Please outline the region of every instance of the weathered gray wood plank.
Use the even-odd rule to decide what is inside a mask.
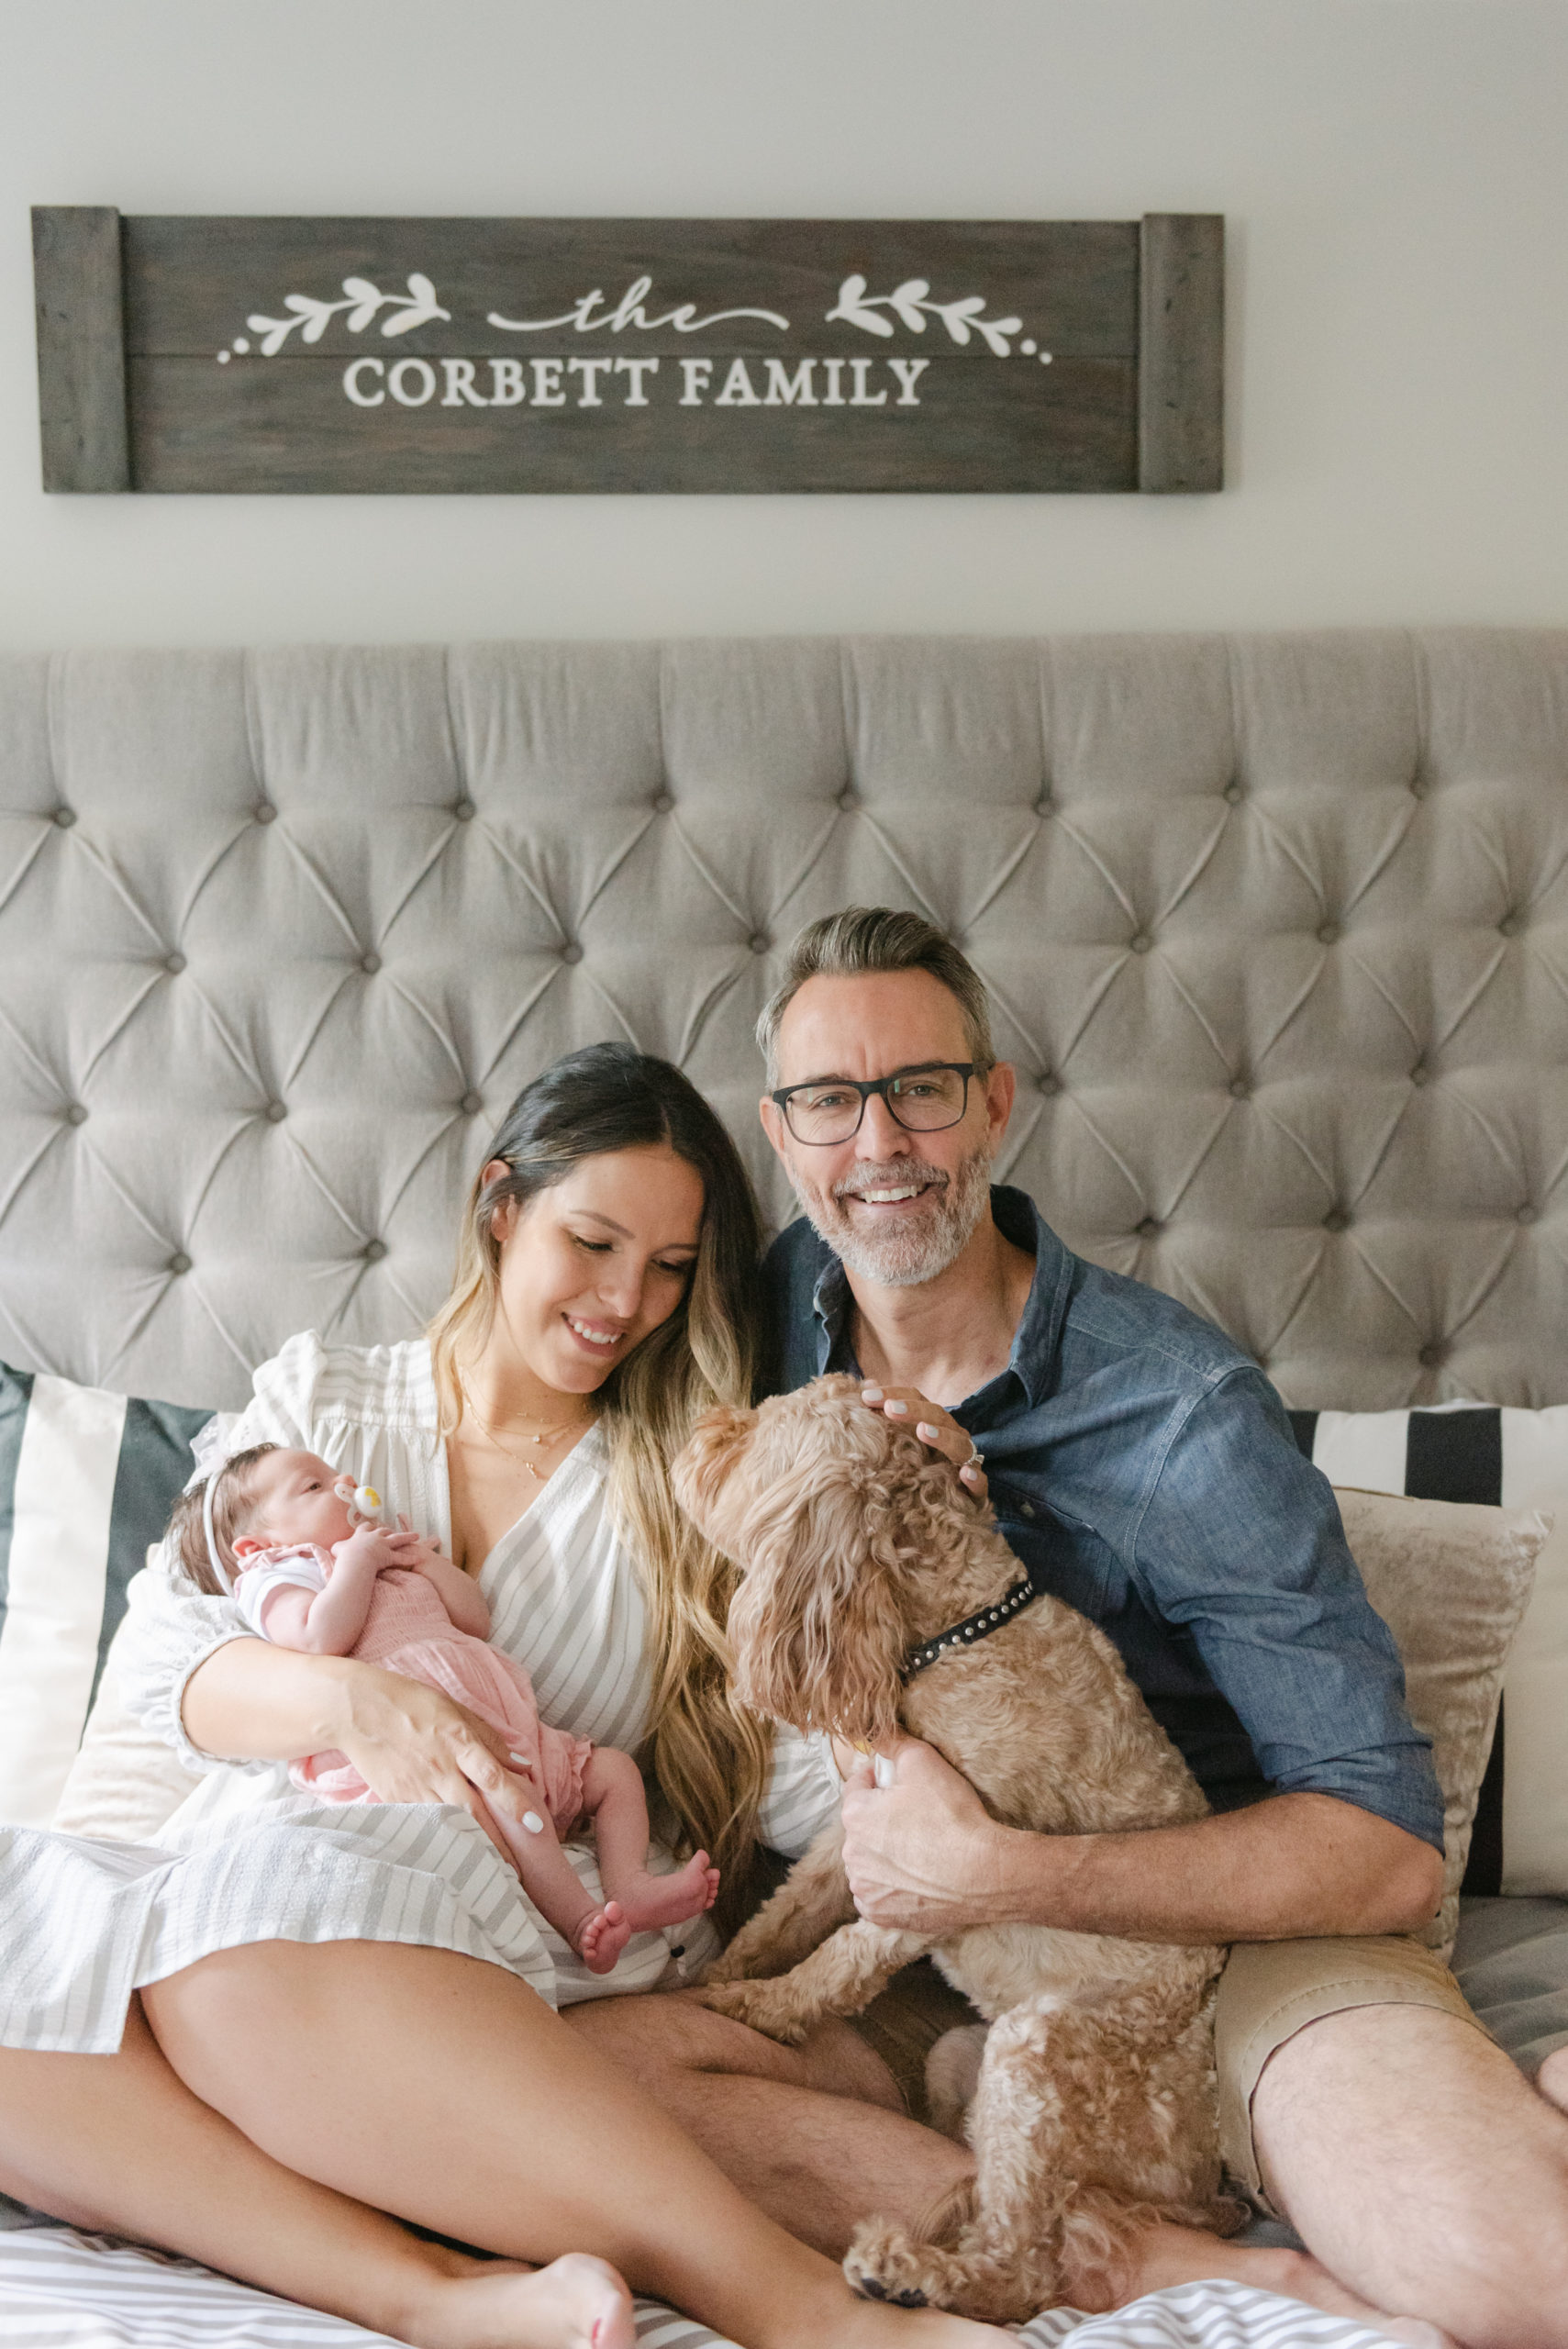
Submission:
[[[124,360],[120,217],[112,207],[39,207],[32,211],[43,487],[50,492],[116,492],[131,487]]]
[[[138,217],[80,208],[36,215],[46,480],[51,487],[181,493],[1116,492],[1219,487],[1223,223],[1214,216],[1156,216],[1143,222],[296,218]]]
[[[1139,429],[1139,486],[1143,492],[1187,494],[1218,491],[1223,487],[1223,216],[1211,215],[1152,215],[1143,218],[1140,238]]]

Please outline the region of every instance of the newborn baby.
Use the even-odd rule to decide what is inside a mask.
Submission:
[[[633,1932],[672,1926],[712,1906],[719,1880],[703,1851],[670,1876],[651,1876],[647,1867],[649,1824],[641,1774],[629,1755],[541,1724],[528,1675],[509,1655],[487,1643],[491,1611],[475,1581],[406,1523],[390,1531],[354,1507],[355,1487],[316,1455],[266,1444],[241,1454],[216,1471],[210,1494],[200,1487],[183,1496],[170,1531],[195,1581],[215,1595],[231,1594],[247,1625],[272,1642],[307,1653],[353,1656],[439,1689],[503,1735],[508,1751],[540,1793],[548,1818],[530,1809],[520,1831],[505,1814],[494,1814],[529,1899],[595,1974],[610,1972]],[[378,1799],[345,1754],[328,1750],[290,1765],[294,1784],[326,1800],[343,1803]],[[578,1879],[558,1841],[585,1819],[593,1821],[606,1901],[600,1906]]]

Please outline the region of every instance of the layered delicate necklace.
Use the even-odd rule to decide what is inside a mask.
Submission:
[[[464,1385],[462,1391],[465,1408],[495,1448],[521,1465],[539,1483],[546,1481],[555,1464],[553,1460],[542,1470],[529,1452],[552,1451],[564,1438],[581,1433],[597,1416],[591,1409],[565,1421],[542,1425],[535,1431],[508,1431],[505,1440],[479,1412]],[[529,1451],[518,1451],[517,1446],[528,1447]]]

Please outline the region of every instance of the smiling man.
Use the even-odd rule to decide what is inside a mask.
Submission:
[[[1207,1794],[1214,1815],[1196,1824],[1124,1836],[1043,1838],[1000,1828],[930,1749],[906,1742],[886,1787],[857,1769],[845,1794],[846,1865],[862,1914],[924,1932],[1006,1920],[1176,1942],[1239,1943],[1222,1981],[1217,2021],[1224,2149],[1232,2175],[1293,2221],[1329,2274],[1303,2266],[1284,2288],[1339,2306],[1332,2279],[1378,2308],[1440,2323],[1474,2347],[1568,2343],[1568,2125],[1481,2032],[1448,1971],[1415,1940],[1440,1898],[1442,1808],[1426,1742],[1410,1725],[1393,1641],[1368,1604],[1327,1482],[1299,1456],[1279,1399],[1255,1365],[1215,1329],[1162,1294],[1072,1255],[1023,1192],[989,1184],[1014,1099],[1014,1072],[994,1053],[984,985],[956,948],[916,915],[855,907],[805,930],[758,1030],[770,1069],[762,1118],[806,1213],[770,1254],[776,1388],[790,1388],[830,1368],[860,1374],[873,1406],[903,1419],[990,1501],[1030,1578],[1099,1622]],[[1262,2255],[1164,2228],[1148,2236],[1142,2288],[1195,2275],[1246,2274]]]

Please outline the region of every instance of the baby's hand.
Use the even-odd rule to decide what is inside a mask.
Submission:
[[[402,1520],[397,1531],[385,1533],[383,1538],[396,1564],[406,1569],[427,1573],[432,1560],[440,1559],[445,1563],[439,1542],[414,1531]]]
[[[369,1522],[358,1527],[344,1540],[333,1545],[332,1556],[336,1567],[377,1574],[386,1567],[402,1563],[394,1553],[390,1546],[392,1539],[382,1527]]]

